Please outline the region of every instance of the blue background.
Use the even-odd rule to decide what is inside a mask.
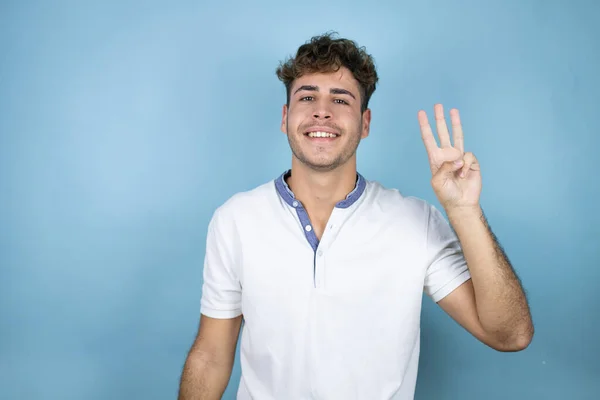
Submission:
[[[537,333],[526,352],[502,354],[481,345],[425,297],[423,315],[423,339],[417,399],[600,399],[600,335],[598,173],[598,106],[600,54],[599,3],[591,1],[410,1],[396,2],[180,2],[106,1],[93,3],[2,1],[0,14],[0,399],[175,399],[182,365],[197,330],[205,236],[211,212],[232,194],[266,182],[290,166],[290,150],[279,126],[285,92],[274,71],[279,62],[312,36],[332,29],[364,46],[376,58],[381,80],[371,104],[373,119],[371,135],[359,147],[359,171],[368,178],[437,204],[429,182],[430,174],[415,115],[421,107],[431,113],[435,102],[461,109],[467,148],[481,160],[484,183],[482,202],[490,222],[528,290]],[[233,399],[240,373],[237,361],[225,399]]]

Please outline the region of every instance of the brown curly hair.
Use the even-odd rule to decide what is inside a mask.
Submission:
[[[299,47],[295,57],[280,63],[276,71],[278,78],[285,84],[287,95],[287,104],[289,105],[291,88],[294,80],[307,73],[324,72],[335,72],[342,66],[348,68],[359,83],[361,90],[361,111],[366,111],[369,101],[376,88],[378,77],[373,57],[366,53],[365,47],[359,47],[355,41],[342,38],[335,38],[336,33],[327,33],[322,35],[313,37],[306,43]]]

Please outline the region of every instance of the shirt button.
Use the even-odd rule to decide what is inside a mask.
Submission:
[[[292,205],[294,206],[292,207],[297,207],[299,203],[297,202],[299,201],[293,201]]]
[[[318,250],[317,254],[318,254],[319,257],[323,255],[323,251],[322,250]]]
[[[306,225],[305,228],[306,231],[309,232],[313,229],[312,228],[310,225]]]

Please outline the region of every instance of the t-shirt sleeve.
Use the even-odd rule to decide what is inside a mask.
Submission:
[[[203,279],[201,303],[201,313],[209,317],[222,319],[233,318],[242,314],[241,305],[241,285],[238,277],[239,263],[239,248],[236,244],[236,234],[233,221],[227,222],[222,210],[217,208],[209,224],[206,243],[206,250],[204,262]]]
[[[471,277],[464,256],[458,237],[440,211],[430,204],[427,231],[427,255],[429,263],[426,273],[424,289],[425,293],[429,296],[437,303]]]

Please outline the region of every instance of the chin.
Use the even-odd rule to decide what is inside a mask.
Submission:
[[[331,171],[335,169],[339,166],[339,165],[340,164],[334,161],[315,160],[311,160],[307,162],[302,163],[304,164],[310,168],[316,171],[325,172]]]
[[[298,149],[292,148],[294,158],[301,164],[310,169],[315,171],[326,172],[331,171],[339,167],[344,161],[339,155],[331,154],[324,154],[323,152],[299,151],[293,151]]]

